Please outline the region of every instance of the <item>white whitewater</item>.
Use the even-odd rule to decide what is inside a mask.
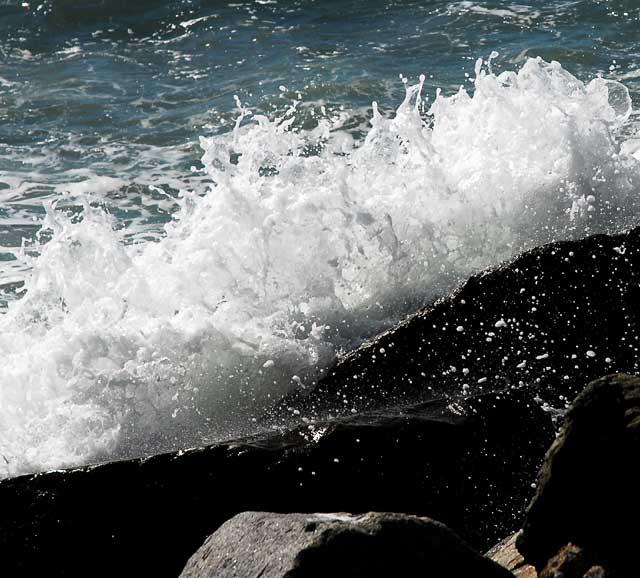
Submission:
[[[26,295],[0,317],[0,477],[185,446],[251,431],[262,408],[291,388],[308,386],[331,364],[335,356],[481,268],[504,260],[522,249],[545,241],[625,228],[637,221],[638,160],[622,151],[618,135],[632,113],[629,95],[623,85],[597,78],[585,85],[557,64],[531,58],[518,72],[492,73],[490,64],[477,66],[473,94],[438,95],[429,107],[421,97],[422,83],[407,88],[406,98],[391,119],[378,114],[376,104],[365,143],[355,147],[351,137],[322,118],[314,130],[294,130],[295,107],[278,120],[253,115],[243,108],[233,133],[201,140],[206,168],[216,185],[206,195],[184,194],[179,209],[161,241],[126,246],[108,214],[87,205],[80,221],[49,205],[42,232],[53,237],[40,248],[26,283]]]

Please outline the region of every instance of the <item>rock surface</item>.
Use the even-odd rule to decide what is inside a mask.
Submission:
[[[554,432],[549,418],[527,393],[517,390],[475,397],[453,404],[443,400],[305,426],[283,433],[272,433],[237,442],[153,457],[11,479],[0,482],[0,544],[2,574],[13,578],[99,576],[176,578],[190,556],[219,525],[240,511],[255,510],[287,512],[392,511],[424,515],[441,520],[478,548],[484,549],[520,525],[522,514],[533,493],[531,485]]]
[[[378,578],[424,576],[432,578],[448,578],[452,576],[480,578],[513,578],[512,574],[499,565],[475,552],[444,525],[428,518],[389,513],[369,513],[358,516],[343,514],[278,514],[259,512],[246,512],[236,516],[222,525],[189,560],[180,578],[332,578]]]
[[[628,526],[640,519],[640,501],[638,495],[640,484],[640,378],[626,375],[611,375],[593,382],[577,397],[567,416],[562,430],[550,449],[540,471],[537,491],[528,511],[522,534],[517,538],[517,547],[526,560],[540,569],[565,545],[570,542],[585,551],[590,560],[599,560],[613,576],[638,577],[638,533]]]
[[[486,554],[488,558],[499,564],[508,570],[517,578],[538,578],[537,572],[533,566],[526,564],[523,557],[516,547],[516,540],[519,533],[514,533],[506,538],[489,550]]]
[[[540,574],[538,578],[618,578],[617,575],[610,573],[588,555],[589,554],[580,548],[572,544],[567,544],[561,548],[559,552],[550,560]]]
[[[395,400],[424,399],[443,394],[452,395],[467,390],[473,392],[503,389],[505,385],[524,384],[555,405],[574,397],[589,381],[615,371],[640,372],[638,345],[640,314],[640,227],[627,233],[613,236],[599,235],[578,241],[554,243],[526,252],[507,264],[472,277],[450,296],[423,310],[342,358],[332,371],[311,392],[297,391],[279,404],[273,412],[285,421],[292,410],[321,415],[384,406]]]
[[[176,576],[200,543],[228,518],[244,510],[299,511],[396,511],[430,516],[446,523],[477,547],[486,547],[518,526],[523,506],[529,499],[534,471],[552,436],[550,420],[532,400],[532,393],[558,404],[582,389],[587,380],[612,371],[640,371],[638,348],[640,313],[640,228],[625,234],[552,244],[527,252],[508,264],[475,276],[454,293],[344,357],[314,390],[289,396],[274,412],[280,423],[289,424],[294,411],[319,420],[283,433],[267,433],[234,443],[69,471],[26,476],[0,482],[0,550],[3,573],[14,578],[38,576]],[[569,421],[591,425],[568,427],[562,450],[553,450],[547,470],[554,475],[544,475],[520,543],[526,558],[541,569],[568,541],[586,548],[592,541],[610,552],[635,552],[630,535],[622,536],[620,512],[636,520],[638,501],[629,499],[639,485],[636,465],[638,413],[634,386],[607,385],[591,388],[573,410]],[[371,412],[340,420],[324,420],[326,416],[353,412]],[[598,535],[592,534],[587,521],[598,520],[602,529]]]

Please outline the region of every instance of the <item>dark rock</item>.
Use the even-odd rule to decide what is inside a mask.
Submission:
[[[378,578],[424,576],[435,578],[463,577],[484,578],[513,578],[512,574],[499,565],[475,552],[454,533],[444,525],[431,519],[392,513],[369,513],[359,516],[344,514],[278,514],[259,512],[246,512],[236,516],[222,525],[189,560],[180,578],[327,578]]]
[[[308,414],[344,413],[354,407],[358,410],[385,405],[395,400],[427,399],[440,395],[459,395],[466,383],[472,392],[502,389],[507,385],[523,384],[554,405],[573,398],[590,380],[615,371],[636,372],[640,370],[638,347],[640,315],[640,227],[627,233],[613,236],[599,235],[578,241],[552,243],[525,253],[503,266],[475,275],[450,296],[439,301],[343,357],[324,379],[310,392],[301,390],[293,393],[275,408],[274,414],[285,420],[292,409]]]
[[[55,577],[146,576],[176,578],[189,557],[220,524],[241,511],[262,510],[283,512],[394,511],[430,516],[449,525],[476,547],[484,549],[521,525],[521,516],[533,492],[531,484],[554,433],[549,418],[525,392],[515,390],[475,397],[454,404],[443,400],[303,426],[284,433],[270,433],[236,442],[148,458],[8,479],[0,482],[0,546],[2,574],[14,578],[40,576]]]
[[[523,557],[516,547],[516,540],[519,532],[511,535],[506,538],[493,547],[486,553],[486,557],[501,565],[508,570],[517,578],[538,578],[537,572],[533,566],[526,564]]]
[[[572,544],[567,544],[561,548],[559,552],[550,560],[540,574],[538,578],[617,578],[617,576],[607,571],[599,564],[594,560],[590,558],[589,554],[580,548]]]
[[[562,431],[551,447],[540,471],[537,492],[529,508],[523,530],[517,541],[518,548],[526,560],[540,569],[567,543],[572,543],[587,551],[590,557],[603,561],[608,570],[623,576],[638,577],[637,547],[639,535],[628,526],[640,518],[640,501],[638,495],[640,484],[640,472],[638,461],[640,454],[640,378],[623,375],[612,375],[593,382],[577,397],[568,413]]]

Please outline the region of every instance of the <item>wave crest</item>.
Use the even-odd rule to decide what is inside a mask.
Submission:
[[[439,94],[429,106],[421,96],[422,82],[407,88],[405,99],[391,119],[380,114],[374,102],[371,128],[361,146],[323,117],[310,129],[295,128],[296,104],[279,119],[254,116],[242,105],[234,132],[201,140],[203,162],[215,185],[204,196],[182,193],[181,206],[159,242],[127,246],[108,215],[86,203],[80,219],[50,206],[41,232],[42,244],[26,286],[26,295],[1,317],[0,420],[0,476],[82,463],[107,457],[129,456],[206,442],[255,429],[255,414],[292,387],[310,387],[340,351],[352,347],[475,272],[537,243],[623,228],[637,222],[638,160],[620,151],[618,132],[630,114],[629,94],[622,85],[597,78],[586,85],[556,64],[530,58],[518,72],[492,73],[490,61],[477,64],[473,93]]]

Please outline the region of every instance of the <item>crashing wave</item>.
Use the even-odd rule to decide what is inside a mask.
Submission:
[[[84,463],[113,456],[131,456],[205,442],[255,430],[255,415],[289,389],[310,386],[342,350],[350,348],[479,269],[501,261],[530,246],[551,240],[625,228],[637,221],[638,160],[621,151],[618,133],[632,110],[625,87],[598,77],[585,85],[555,62],[529,59],[518,72],[492,73],[491,63],[477,62],[473,93],[438,94],[430,106],[421,96],[423,80],[406,88],[406,97],[391,119],[382,116],[374,103],[370,130],[361,144],[322,117],[312,129],[295,128],[296,106],[274,120],[242,108],[233,133],[201,139],[205,169],[216,184],[204,196],[183,193],[179,208],[160,241],[127,245],[110,216],[86,203],[80,218],[49,205],[24,295],[0,319],[0,458],[0,476]]]

